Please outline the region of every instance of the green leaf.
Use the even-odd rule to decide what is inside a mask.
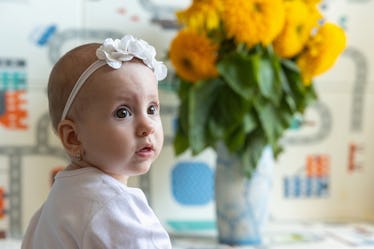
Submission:
[[[256,103],[255,107],[258,113],[261,125],[265,132],[267,140],[272,144],[277,143],[278,139],[283,132],[285,128],[285,127],[282,126],[282,122],[278,116],[278,110],[276,110],[269,102],[265,102],[263,103]]]
[[[219,72],[233,90],[238,94],[244,98],[248,100],[252,99],[256,91],[254,87],[258,81],[258,71],[259,57],[258,55],[246,56],[237,53],[233,53],[221,59],[217,64],[217,68]]]
[[[306,106],[306,96],[309,90],[303,83],[300,71],[295,63],[289,60],[282,60],[282,66],[284,78],[287,79],[282,83],[284,83],[283,88],[287,90],[287,94],[291,96],[291,98],[287,98],[286,101],[293,112],[303,112]]]
[[[188,119],[188,123],[189,141],[191,148],[193,154],[197,154],[201,152],[209,145],[209,141],[207,140],[207,136],[209,129],[209,119],[213,104],[216,102],[217,90],[223,83],[220,79],[212,79],[210,80],[202,81],[193,87],[190,92],[189,98]]]
[[[246,112],[243,116],[243,132],[247,134],[248,133],[252,132],[257,126],[256,120],[252,115],[252,113],[248,112]]]
[[[176,82],[177,88],[177,93],[179,97],[178,118],[176,122],[176,133],[174,137],[173,145],[176,156],[182,153],[189,148],[188,134],[189,127],[188,126],[188,117],[189,97],[188,99],[189,94],[189,90],[193,84],[180,80]]]
[[[279,73],[280,67],[279,62],[275,56],[271,57],[266,57],[269,55],[265,55],[260,61],[259,68],[259,83],[258,81],[260,91],[263,96],[271,101],[275,105],[279,105],[283,94],[282,91],[282,87],[281,82],[279,78]]]
[[[178,112],[179,113],[177,123],[177,133],[181,133],[185,136],[188,132],[188,122],[189,104],[189,99],[190,89],[191,89],[193,85],[184,81],[179,81],[178,88],[179,103]]]
[[[292,71],[299,74],[300,72],[300,70],[296,63],[294,61],[287,59],[282,59],[281,61],[282,65],[290,71]]]
[[[291,88],[290,83],[283,68],[281,66],[278,71],[277,69],[277,77],[279,80],[281,84],[281,90],[283,90],[283,94],[282,96],[289,109],[293,112],[296,112],[297,110],[297,106],[295,101],[295,97],[293,93]]]
[[[244,118],[250,111],[252,107],[252,102],[246,100],[242,98],[226,84],[222,84],[217,90],[217,95],[215,98],[216,102],[212,104],[211,110],[209,114],[209,133],[208,142],[213,148],[218,140],[222,140],[229,136],[233,132],[239,128],[237,127],[243,126]]]
[[[243,167],[243,171],[246,176],[250,178],[258,163],[261,157],[263,150],[268,144],[263,133],[259,130],[255,131],[257,132],[253,132],[248,136],[247,136],[245,144],[245,149],[240,155]]]
[[[273,70],[271,62],[267,59],[266,58],[262,58],[259,62],[259,69],[258,67],[259,73],[259,79],[258,83],[261,94],[266,97],[270,99],[272,99],[274,87],[274,83]],[[274,99],[278,99],[277,95]]]
[[[255,120],[251,115],[252,101],[248,101],[242,98],[234,91],[230,87],[225,84],[219,90],[218,96],[216,98],[216,103],[213,104],[210,114],[211,117],[209,123],[211,138],[210,144],[214,146],[217,140],[225,140],[227,145],[231,150],[242,147],[242,145],[245,135],[251,131],[254,127],[256,125]],[[238,136],[239,130],[242,135]]]
[[[245,141],[246,137],[244,132],[243,131],[243,127],[240,125],[238,125],[236,130],[227,134],[225,138],[225,143],[229,150],[229,151],[234,152],[238,151],[243,145]]]
[[[185,134],[180,130],[178,131],[179,128],[177,127],[177,131],[174,138],[173,144],[174,150],[176,155],[180,155],[181,154],[188,149],[189,145],[188,138],[187,134]]]
[[[314,86],[312,83],[310,86],[306,87],[305,100],[305,105],[308,106],[313,103],[318,99],[318,96],[314,88]]]

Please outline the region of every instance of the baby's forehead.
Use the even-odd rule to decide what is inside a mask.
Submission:
[[[83,87],[87,85],[92,85],[93,81],[95,86],[97,84],[105,86],[109,85],[111,82],[126,86],[126,85],[130,84],[134,84],[134,82],[140,82],[150,87],[153,86],[158,87],[157,80],[155,75],[151,68],[150,68],[142,61],[136,58],[131,59],[131,60],[123,62],[119,69],[114,69],[107,65],[105,65],[94,72],[91,75],[87,80],[87,82]]]
[[[152,70],[146,66],[142,61],[133,60],[122,63],[124,64],[118,69],[113,69],[106,65],[95,72],[91,76],[82,87],[78,95],[77,100],[85,102],[93,102],[102,103],[106,102],[108,103],[117,102],[121,100],[132,101],[141,99],[146,100],[152,99],[152,101],[158,101],[158,86],[157,81]]]

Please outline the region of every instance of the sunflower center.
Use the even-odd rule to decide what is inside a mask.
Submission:
[[[193,65],[189,59],[187,58],[183,58],[181,61],[182,64],[185,69],[189,70],[189,71],[193,69]]]
[[[262,7],[261,3],[257,2],[255,3],[254,4],[253,8],[255,12],[257,12],[261,13],[262,11]]]
[[[302,24],[300,24],[296,26],[296,31],[299,35],[300,34],[303,32],[303,28],[304,28]]]

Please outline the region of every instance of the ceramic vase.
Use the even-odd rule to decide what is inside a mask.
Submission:
[[[274,163],[274,157],[269,146],[263,150],[262,156],[254,172],[250,178],[244,176],[240,162],[236,156],[229,152],[227,148],[222,144],[217,146],[217,161],[215,177],[215,190],[217,235],[219,243],[233,246],[258,245],[263,243],[263,234],[269,215],[269,202],[272,186],[272,179]]]

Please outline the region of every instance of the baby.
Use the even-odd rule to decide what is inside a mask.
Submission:
[[[57,174],[54,183],[47,199],[31,220],[23,240],[22,249],[92,249],[97,248],[120,249],[171,248],[169,236],[149,206],[144,194],[140,189],[126,186],[129,177],[143,174],[149,171],[151,165],[160,153],[163,143],[163,131],[161,123],[157,81],[166,77],[166,66],[155,59],[155,49],[143,40],[127,35],[120,40],[106,39],[103,44],[86,44],[73,49],[67,53],[56,63],[51,72],[48,85],[49,110],[53,126],[71,160],[65,169]]]

